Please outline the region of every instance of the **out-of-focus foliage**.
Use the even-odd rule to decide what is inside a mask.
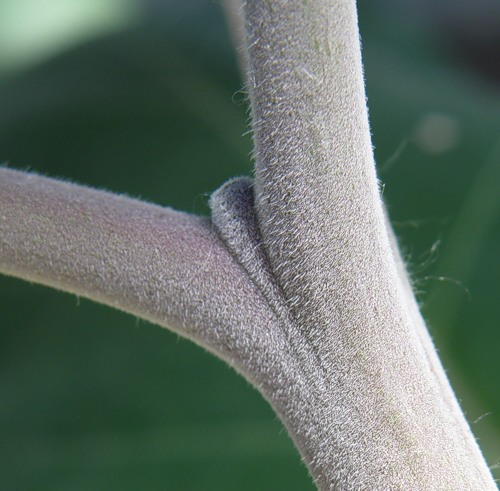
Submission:
[[[73,0],[69,1],[55,0],[8,0],[0,3],[0,73],[7,73],[37,64],[75,45],[79,45],[100,35],[123,29],[137,21],[140,13],[138,2],[131,0]]]
[[[169,332],[85,300],[7,278],[0,278],[0,488],[21,490],[166,490],[237,490],[313,489],[306,471],[279,422],[257,392],[219,360]],[[0,160],[12,165],[131,195],[192,212],[207,213],[207,195],[230,176],[251,173],[250,136],[246,135],[248,114],[235,59],[220,8],[211,1],[101,1],[99,9],[68,9],[66,22],[57,21],[50,9],[62,15],[64,5],[86,2],[2,0],[0,20],[0,36],[12,36],[0,52]],[[499,460],[500,394],[500,306],[497,279],[500,274],[500,83],[465,56],[460,28],[441,12],[438,20],[390,7],[392,2],[371,1],[359,5],[371,123],[383,192],[408,259],[423,310],[471,423],[493,465]]]

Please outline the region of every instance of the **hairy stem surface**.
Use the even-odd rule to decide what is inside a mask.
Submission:
[[[317,1],[290,0],[246,1],[249,68],[249,88],[251,99],[256,161],[255,206],[265,251],[273,275],[292,317],[322,371],[323,385],[316,385],[314,410],[307,410],[287,423],[320,489],[475,489],[495,489],[495,485],[453,395],[420,317],[395,245],[391,246],[373,162],[363,80],[355,0]]]

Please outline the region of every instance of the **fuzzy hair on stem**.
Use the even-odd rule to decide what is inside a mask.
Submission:
[[[240,178],[229,181],[211,196],[212,219],[198,217],[125,197],[33,174],[0,167],[0,272],[81,295],[163,325],[190,339],[227,361],[262,393],[287,427],[319,490],[461,490],[484,491],[497,489],[447,380],[418,308],[380,196],[373,159],[362,70],[355,0],[248,0],[240,11],[244,13],[245,52],[255,148],[255,179]]]

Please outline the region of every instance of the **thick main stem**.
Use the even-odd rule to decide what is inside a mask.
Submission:
[[[404,270],[398,268],[399,256],[392,251],[374,169],[363,82],[355,0],[248,0],[246,4],[249,62],[249,88],[251,97],[256,163],[255,199],[258,221],[271,271],[297,325],[323,373],[323,383],[316,386],[314,410],[306,413],[296,406],[287,410],[284,418],[320,489],[428,489],[497,489],[448,384],[406,282]]]

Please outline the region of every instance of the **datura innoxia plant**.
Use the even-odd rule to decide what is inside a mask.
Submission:
[[[72,184],[5,168],[0,169],[0,269],[3,273],[58,288],[110,305],[174,330],[220,356],[250,381],[271,404],[291,435],[319,490],[424,490],[477,491],[496,490],[496,486],[454,396],[417,307],[377,186],[366,105],[355,0],[248,0],[244,6],[247,82],[250,96],[255,152],[255,179],[243,178],[230,181],[211,196],[212,218],[204,218]]]

